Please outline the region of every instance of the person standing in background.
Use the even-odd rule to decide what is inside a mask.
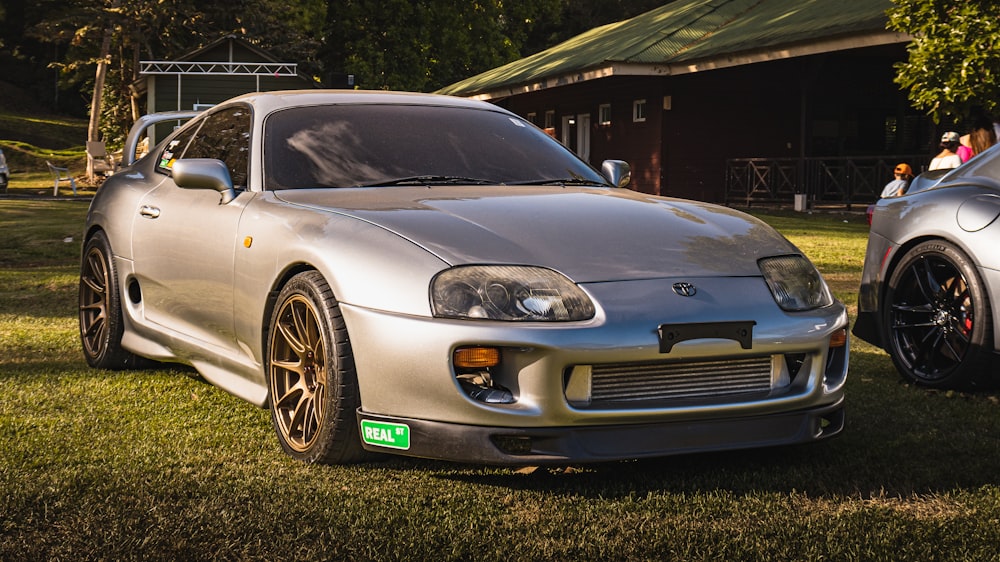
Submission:
[[[941,150],[932,160],[928,170],[934,170],[955,168],[962,164],[960,157],[956,152],[960,143],[960,138],[958,133],[949,131],[943,134],[940,145]]]
[[[975,154],[971,146],[971,133],[969,133],[960,137],[960,143],[956,151],[960,159],[963,163],[972,158]]]
[[[993,128],[992,123],[984,122],[976,125],[970,134],[970,145],[973,156],[984,151],[997,142],[997,138]]]

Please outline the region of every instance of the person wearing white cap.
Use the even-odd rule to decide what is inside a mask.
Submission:
[[[962,162],[957,152],[957,150],[960,140],[958,133],[954,132],[947,132],[942,135],[940,146],[941,150],[932,160],[928,170],[948,169],[958,167]]]

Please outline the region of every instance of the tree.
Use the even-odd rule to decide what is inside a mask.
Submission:
[[[522,56],[521,47],[528,33],[540,20],[555,17],[563,0],[327,0],[327,22],[322,60],[330,76],[354,75],[360,88],[430,91],[510,61]]]
[[[325,43],[321,58],[327,72],[325,79],[338,87],[346,86],[345,75],[354,75],[357,85],[362,88],[431,91],[541,50],[599,25],[631,17],[664,4],[666,0],[327,0]]]
[[[549,17],[544,18],[532,29],[524,44],[522,56],[532,54],[602,25],[631,18],[669,3],[674,0],[560,0],[556,13]]]
[[[909,34],[914,38],[908,48],[908,60],[896,65],[896,82],[909,91],[908,96],[915,107],[926,111],[937,122],[952,120],[960,122],[976,117],[977,112],[996,115],[1000,98],[1000,4],[992,0],[895,0],[895,6],[889,10],[889,29]]]
[[[315,54],[319,41],[318,13],[322,12],[324,0],[233,0],[223,3],[206,3],[195,0],[39,0],[47,15],[27,32],[35,39],[63,46],[64,56],[50,64],[59,69],[61,80],[91,94],[89,141],[100,137],[110,145],[119,144],[139,112],[131,86],[138,79],[139,60],[169,60],[229,33],[239,34],[278,55],[295,57],[301,68],[319,74]]]
[[[112,38],[114,29],[111,22],[107,20],[102,33],[102,40],[98,58],[96,62],[96,71],[91,103],[87,142],[100,141],[100,119],[104,88]],[[94,181],[93,161],[88,157],[86,173],[89,180]],[[118,9],[118,0],[112,0],[112,9]]]

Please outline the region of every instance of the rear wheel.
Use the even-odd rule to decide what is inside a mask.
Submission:
[[[916,246],[906,253],[889,278],[883,311],[884,341],[897,369],[907,381],[935,388],[961,388],[973,386],[986,375],[985,362],[990,354],[992,331],[990,307],[984,288],[971,261],[959,248],[945,241],[929,241]]]
[[[79,327],[84,356],[91,367],[117,370],[140,366],[140,358],[122,348],[121,341],[124,330],[124,324],[118,280],[110,245],[105,234],[99,231],[87,240],[83,250],[79,289]]]
[[[358,462],[368,457],[361,445],[356,414],[360,399],[352,352],[346,327],[331,289],[319,272],[311,271],[294,276],[280,292],[271,321],[267,349],[267,367],[272,421],[282,447],[289,455],[304,462],[329,464]]]

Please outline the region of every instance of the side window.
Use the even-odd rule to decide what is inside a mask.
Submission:
[[[180,158],[193,136],[198,130],[199,126],[195,125],[178,135],[170,141],[168,143],[160,155],[157,165],[157,169],[164,172],[169,172],[171,169],[175,160]]]
[[[251,115],[250,108],[238,106],[216,112],[206,117],[203,124],[182,154],[181,158],[212,158],[222,160],[228,166],[234,187],[245,188],[247,184],[249,160]]]

